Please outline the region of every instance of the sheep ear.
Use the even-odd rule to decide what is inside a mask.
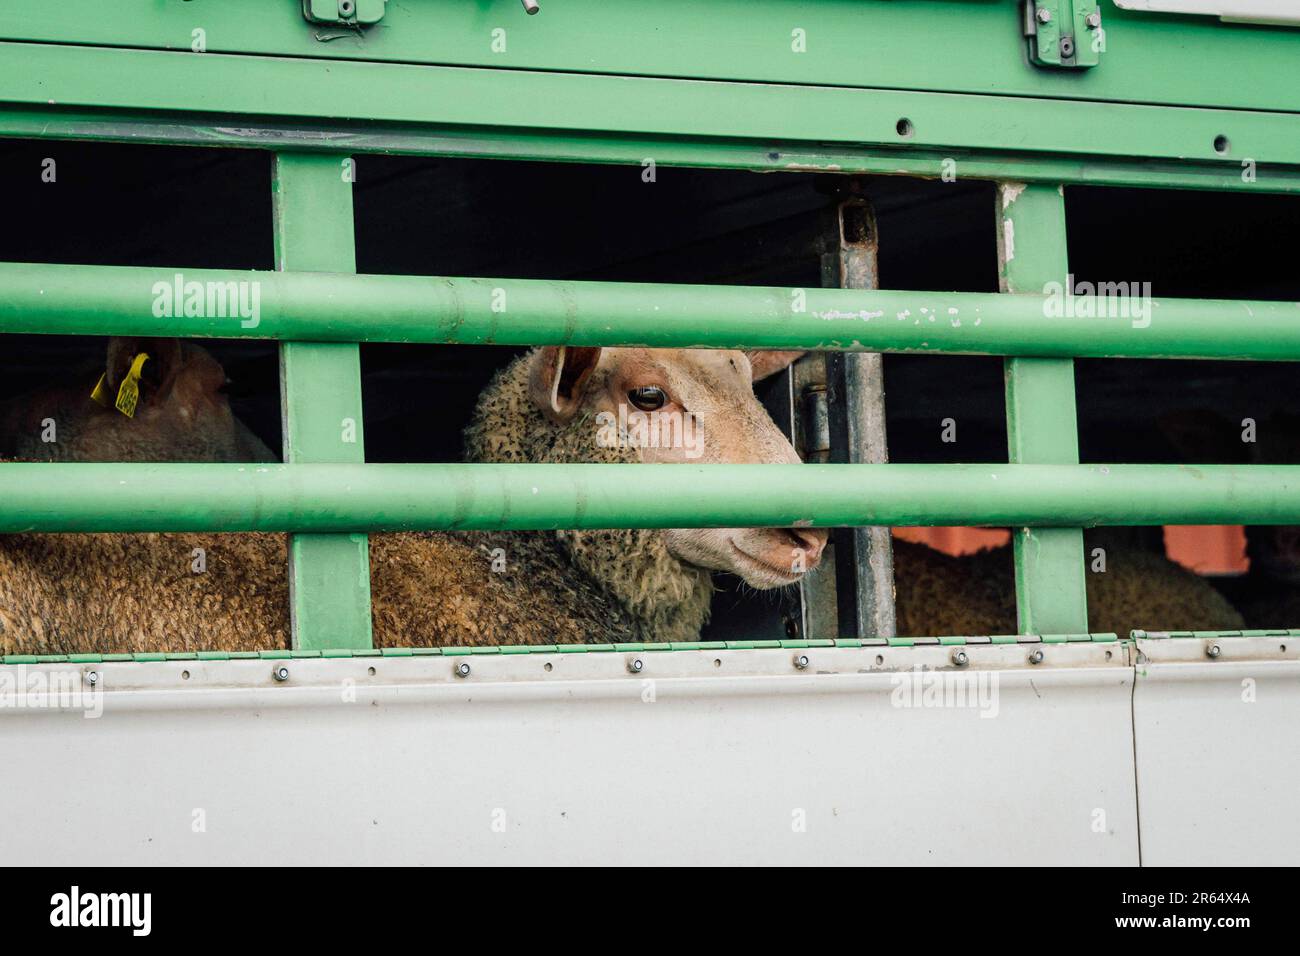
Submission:
[[[549,346],[538,349],[534,354],[530,374],[530,393],[533,400],[550,419],[556,422],[565,422],[572,418],[582,403],[585,385],[598,364],[602,349],[558,346]]]
[[[785,369],[793,362],[807,353],[805,349],[800,351],[751,351],[746,353],[751,363],[752,375],[752,381],[757,382]]]
[[[105,377],[106,384],[112,395],[116,395],[123,380],[127,375],[137,355],[143,352],[149,356],[140,370],[140,403],[144,403],[156,400],[165,395],[174,383],[180,371],[182,360],[181,342],[175,338],[113,337],[108,343]]]

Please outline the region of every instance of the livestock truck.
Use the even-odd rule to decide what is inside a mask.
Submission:
[[[168,533],[288,532],[286,647],[173,650],[169,632],[129,652],[6,654],[0,757],[23,781],[0,789],[0,854],[9,862],[72,864],[400,863],[1295,864],[1299,859],[1300,617],[1251,618],[1231,629],[1144,613],[1156,587],[1138,579],[1123,630],[1091,632],[1086,590],[1118,539],[1186,567],[1238,609],[1255,596],[1284,609],[1297,584],[1245,543],[1300,525],[1300,397],[1293,363],[1300,359],[1300,5],[1286,0],[667,0],[638,4],[597,0],[120,0],[6,0],[0,20],[0,129],[8,228],[0,239],[0,388],[9,400],[103,354],[103,335],[201,339],[229,374],[231,407],[283,463],[0,462],[0,533]],[[367,535],[395,531],[778,527],[835,527],[820,566],[775,595],[721,576],[699,639],[519,645],[507,628],[487,646],[374,646]],[[808,350],[758,389],[772,418],[811,466],[686,465],[653,482],[619,464],[488,466],[465,486],[459,439],[479,392],[510,356],[534,346]],[[1014,562],[1014,617],[1003,633],[910,634],[898,626],[891,549],[905,539],[957,560],[1007,546]],[[230,297],[186,306],[190,282]],[[204,574],[202,547],[174,575]],[[137,574],[128,548],[115,572]]]

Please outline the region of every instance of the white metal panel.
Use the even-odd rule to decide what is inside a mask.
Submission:
[[[1226,638],[1219,640],[1183,638],[1139,641],[1134,716],[1143,865],[1300,865],[1300,648],[1295,638]],[[1220,648],[1216,659],[1206,655],[1210,645]]]
[[[955,672],[946,647],[615,653],[288,661],[290,680],[274,684],[269,661],[77,665],[99,673],[103,715],[0,708],[0,752],[9,782],[0,791],[0,854],[8,863],[825,863],[1137,863],[1137,843],[1131,723],[1131,679],[1122,645],[1047,645],[1041,666],[1025,663],[1035,645],[968,646],[973,668]],[[914,664],[997,682],[984,706],[902,706]],[[468,678],[452,677],[454,663],[473,666]],[[627,672],[631,657],[645,661],[641,675]],[[807,654],[809,667],[795,672],[794,654]]]
[[[1295,0],[1114,0],[1116,6],[1123,9],[1151,12],[1162,12],[1219,16],[1226,21],[1283,24],[1300,24],[1300,3]]]

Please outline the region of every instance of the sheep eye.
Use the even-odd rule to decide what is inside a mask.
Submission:
[[[667,399],[665,393],[661,388],[650,386],[628,390],[627,395],[632,404],[642,411],[654,411],[663,407]]]

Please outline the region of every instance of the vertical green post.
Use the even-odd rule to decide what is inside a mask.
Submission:
[[[281,344],[281,397],[284,461],[291,463],[343,463],[364,461],[359,349],[356,344],[289,342]],[[278,271],[355,272],[351,158],[337,155],[280,153],[274,159],[273,188],[275,266]],[[364,649],[372,646],[367,535],[341,534],[292,534],[288,548],[293,649]]]
[[[1013,528],[1018,629],[1021,634],[1076,633],[1088,631],[1082,530],[1078,528]],[[1005,360],[1005,389],[1010,463],[1078,464],[1077,421],[1073,359],[1009,358]],[[1042,293],[1048,282],[1065,283],[1068,270],[1064,200],[1060,186],[1037,184],[999,183],[997,234],[1001,292]]]

